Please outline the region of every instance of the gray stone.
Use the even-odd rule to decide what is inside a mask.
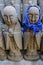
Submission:
[[[25,4],[29,4],[29,1],[32,1],[32,3],[37,4],[37,0],[23,0],[24,5]]]
[[[20,4],[14,4],[15,7],[18,15],[19,20],[21,20],[21,15]]]
[[[43,0],[38,0],[38,3],[41,9],[42,13],[43,16]]]
[[[32,61],[27,61],[23,60],[19,62],[14,62],[6,60],[4,61],[0,61],[0,65],[43,65],[43,61],[39,60],[40,61],[36,61],[30,62]]]

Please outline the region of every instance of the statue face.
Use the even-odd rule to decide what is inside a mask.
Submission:
[[[38,21],[39,17],[39,12],[38,8],[35,7],[31,7],[29,10],[29,19],[30,23],[36,23]]]
[[[6,24],[9,25],[9,26],[14,24],[17,23],[17,14],[15,8],[11,6],[8,6],[4,8],[4,10],[3,17]]]

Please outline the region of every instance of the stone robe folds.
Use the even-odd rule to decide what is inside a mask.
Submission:
[[[8,29],[5,31],[4,32],[5,41],[6,45],[6,50],[12,49],[13,51],[14,49],[14,47],[19,47],[17,48],[22,49],[22,37],[21,28],[19,22],[15,25],[13,32],[14,30],[14,34],[11,34],[11,37],[8,31]]]
[[[5,50],[4,41],[2,32],[2,28],[0,26],[0,48],[4,50]]]
[[[24,49],[28,49],[26,48],[29,47],[29,49],[36,46],[37,47],[32,50],[36,49],[39,50],[40,50],[40,46],[41,38],[41,33],[40,31],[37,35],[36,34],[34,39],[34,33],[32,32],[26,32],[28,31],[24,32]],[[32,44],[33,43],[35,44]]]

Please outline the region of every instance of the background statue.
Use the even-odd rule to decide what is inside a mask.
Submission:
[[[22,49],[22,40],[21,27],[19,23],[17,18],[17,14],[15,8],[12,6],[6,6],[3,11],[3,18],[5,22],[5,24],[7,27],[6,26],[7,29],[3,31],[4,36],[5,38],[6,50],[10,50],[9,54],[8,55],[8,59],[12,60],[13,61],[19,61],[23,58],[22,57],[20,50]]]
[[[42,32],[41,43],[41,59],[43,59],[43,0],[39,1],[41,0],[36,0],[39,2],[37,2],[41,9],[42,13]]]
[[[40,49],[41,51],[41,58],[43,61],[43,36],[42,34],[41,41]]]
[[[25,59],[28,60],[38,60],[39,59],[39,55],[37,51],[38,50],[40,50],[40,46],[41,36],[42,25],[41,20],[41,15],[40,8],[38,6],[34,5],[30,5],[29,8],[28,6],[25,12],[23,23],[23,27],[24,37],[24,49],[27,49],[27,51],[25,55],[24,56]]]

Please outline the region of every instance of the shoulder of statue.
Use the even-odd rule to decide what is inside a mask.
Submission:
[[[3,32],[6,32],[8,30],[8,26],[7,25],[2,23],[1,27]]]
[[[16,32],[17,31],[21,31],[21,27],[19,22],[18,21],[15,27]]]

